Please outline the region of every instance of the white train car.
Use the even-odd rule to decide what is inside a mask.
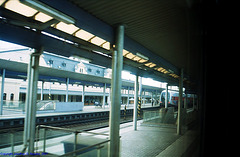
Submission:
[[[170,91],[169,89],[168,94],[168,100],[167,98],[168,107],[173,107],[177,108],[178,107],[179,93],[180,92],[174,91]],[[187,106],[188,108],[193,106],[193,94],[187,94]],[[161,106],[165,106],[165,100],[166,94],[166,90],[164,90],[161,92],[160,99],[160,104]],[[183,92],[183,102],[185,99],[185,95]]]

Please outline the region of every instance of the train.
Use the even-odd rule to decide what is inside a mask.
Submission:
[[[179,93],[178,91],[172,91],[168,90],[168,97],[167,101],[168,105],[166,106],[170,107],[174,107],[176,108],[178,107]],[[166,90],[163,90],[160,95],[160,106],[165,106],[165,102]],[[187,94],[187,107],[189,108],[193,106],[193,95],[191,94]],[[184,93],[183,94],[183,102],[184,102],[186,97]]]

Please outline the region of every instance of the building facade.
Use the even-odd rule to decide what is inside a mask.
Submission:
[[[111,69],[95,65],[74,57],[69,58],[48,53],[44,52],[40,58],[40,66],[50,67],[52,68],[75,72],[80,73],[97,76],[111,78]],[[103,87],[86,86],[84,87],[81,85],[71,84],[68,88],[68,101],[73,102],[78,102],[82,101],[82,96],[83,88],[85,88],[84,96],[84,101],[85,105],[92,105],[96,101],[101,102],[102,104],[103,98]],[[57,100],[61,102],[66,101],[66,84],[62,84],[57,82],[44,82],[38,81],[38,95],[37,100]],[[25,102],[26,98],[27,88],[27,80],[13,79],[5,78],[4,101],[16,101]],[[0,58],[2,59],[19,62],[28,63],[30,57],[31,49],[20,49],[16,50],[12,50],[4,51],[0,52]],[[128,90],[122,88],[122,103],[127,104],[127,97],[134,97],[134,91],[130,90],[128,95]],[[109,103],[110,100],[109,95],[110,90],[108,87],[105,91],[105,103]],[[151,98],[151,95],[148,93],[146,93],[148,98]],[[0,82],[1,85],[1,79]]]

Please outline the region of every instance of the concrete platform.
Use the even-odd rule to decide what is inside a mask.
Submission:
[[[120,125],[121,131],[120,129],[121,142],[120,155],[123,157],[131,157],[135,156],[140,157],[170,157],[190,156],[197,157],[198,155],[195,150],[199,144],[198,141],[199,137],[198,130],[185,130],[183,135],[177,135],[175,126],[167,126],[161,127],[142,125],[142,121],[138,121],[138,130],[136,131],[133,130],[133,123],[128,123]],[[102,129],[95,130],[92,132],[100,133],[104,133],[108,134],[108,128],[104,128]]]
[[[182,135],[176,135],[176,128],[172,126],[157,126],[159,127],[153,126],[143,125],[142,121],[138,121],[138,130],[136,131],[133,130],[133,122],[122,124],[120,126],[120,134],[121,138],[120,142],[120,155],[123,157],[174,157],[187,156],[198,157],[199,135],[197,129],[189,130],[184,130]],[[47,146],[46,151],[51,154],[60,155],[64,154],[64,145],[62,141],[73,137],[73,134],[54,138],[46,140]],[[95,133],[99,133],[109,135],[109,127],[105,127],[107,128],[103,128],[89,131]],[[11,152],[11,147],[7,147],[9,148],[0,149],[0,152],[7,153]],[[15,146],[14,151],[18,152],[23,149],[22,145],[18,145],[20,146]],[[41,140],[38,144],[38,150],[41,151],[43,143]],[[82,137],[86,133],[81,133]],[[96,135],[96,137],[100,137],[102,135]],[[106,136],[103,137],[106,138]]]

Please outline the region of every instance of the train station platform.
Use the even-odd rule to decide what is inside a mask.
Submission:
[[[161,157],[171,157],[190,156],[194,157],[197,156],[199,149],[199,135],[198,128],[193,128],[195,129],[189,130],[183,129],[183,135],[177,135],[176,130],[176,126],[172,125],[152,126],[143,124],[143,121],[138,121],[138,127],[137,131],[133,131],[133,124],[132,122],[124,124],[121,124],[120,129],[121,142],[120,152],[120,156],[125,157],[131,157],[135,156],[140,157],[156,157],[154,156]],[[109,128],[99,129],[93,132],[100,133],[108,133]]]
[[[163,125],[155,126],[147,125],[141,120],[139,119],[137,129],[138,130],[134,131],[133,126],[133,122],[125,123],[120,125],[120,157],[131,157],[135,156],[140,157],[173,157],[188,156],[197,157],[199,150],[199,134],[198,127],[194,127],[193,129],[189,130],[183,128],[183,135],[177,135],[176,130],[176,126],[172,125]],[[74,137],[73,134],[68,134],[70,135],[61,136],[46,140],[46,154],[50,156],[60,156],[66,153],[66,141]],[[94,133],[87,138],[97,137],[101,137],[105,139],[109,139],[104,135],[109,135],[109,127],[98,129],[90,131],[89,132]],[[38,144],[36,141],[36,149],[38,149],[38,152],[41,152],[43,143],[41,140]],[[11,152],[11,147],[8,148],[0,149],[1,153],[6,153]],[[23,149],[22,145],[13,147],[16,153]],[[102,150],[103,153],[105,148],[105,155],[99,155],[104,157],[107,153],[107,148],[110,147],[106,144]],[[80,138],[84,137],[85,133],[80,133]]]

